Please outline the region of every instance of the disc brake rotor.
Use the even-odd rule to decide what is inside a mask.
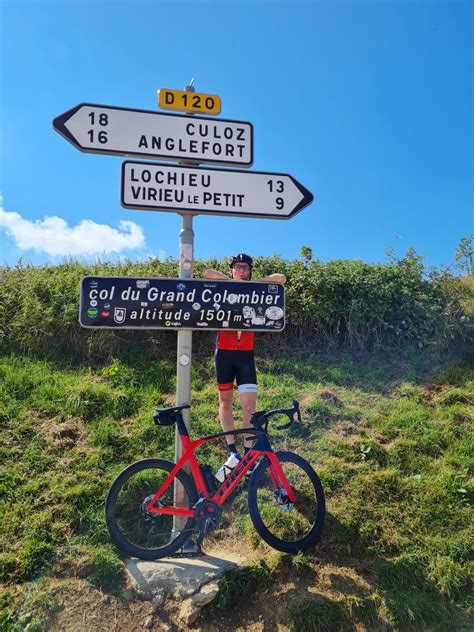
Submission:
[[[150,495],[144,499],[140,507],[140,514],[143,519],[147,522],[155,522],[159,515],[149,512],[147,509],[148,504],[150,503],[154,496],[155,495]],[[154,504],[157,507],[161,507],[165,506],[161,500]]]
[[[274,494],[278,509],[283,512],[288,512],[292,510],[294,506],[294,503],[290,502],[287,494],[284,488],[280,488],[274,492]]]

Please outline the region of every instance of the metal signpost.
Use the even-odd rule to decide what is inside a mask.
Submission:
[[[52,127],[81,152],[135,157],[180,162],[179,166],[127,161],[122,165],[121,204],[126,208],[180,213],[182,220],[179,254],[179,279],[140,279],[101,277],[85,277],[81,289],[80,322],[83,327],[108,328],[165,328],[178,330],[176,405],[191,403],[192,329],[233,329],[261,331],[281,331],[284,326],[284,290],[282,285],[253,282],[193,280],[194,249],[193,214],[204,214],[275,219],[289,219],[313,201],[313,194],[288,174],[200,168],[201,163],[247,168],[253,164],[253,125],[248,122],[194,116],[195,113],[217,115],[221,108],[220,98],[214,95],[194,93],[193,79],[184,91],[166,89],[158,92],[159,107],[181,111],[185,114],[174,114],[105,105],[82,103],[55,118]],[[175,449],[176,460],[181,457],[181,444],[176,434]],[[183,418],[189,430],[189,410],[183,410]],[[174,491],[176,499],[180,492],[177,484]],[[181,523],[176,518],[175,529]]]
[[[177,372],[176,405],[191,404],[191,369],[192,347],[192,329],[180,329],[177,335]],[[194,258],[194,234],[192,224],[192,215],[183,215],[180,233],[180,252],[179,277],[184,280],[192,279]],[[175,433],[175,452],[176,462],[182,455],[182,445],[177,427]],[[190,410],[185,408],[182,412],[184,423],[190,432]],[[184,527],[185,520],[177,517],[174,522],[176,529]],[[175,487],[175,496],[182,492],[180,482]]]

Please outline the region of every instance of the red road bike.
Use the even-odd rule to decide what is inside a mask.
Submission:
[[[271,417],[285,415],[290,421],[276,428],[283,431],[295,423],[302,424],[298,401],[294,401],[292,408],[255,412],[251,420],[254,429],[244,429],[210,435],[191,441],[180,410],[191,407],[186,405],[157,409],[154,421],[161,426],[177,425],[183,448],[182,456],[176,464],[165,459],[151,458],[138,461],[124,469],[113,482],[106,501],[106,521],[112,539],[121,550],[137,558],[149,560],[170,555],[180,550],[197,529],[199,546],[206,534],[217,527],[221,517],[223,505],[244,477],[248,477],[248,507],[251,519],[258,534],[271,546],[280,551],[294,553],[307,549],[319,539],[325,515],[325,500],[322,485],[312,466],[302,457],[287,451],[273,451],[268,436],[268,424]],[[208,466],[199,465],[195,452],[197,448],[207,442],[220,439],[226,434],[254,434],[254,445],[221,484],[214,477]],[[183,468],[189,464],[191,476]]]

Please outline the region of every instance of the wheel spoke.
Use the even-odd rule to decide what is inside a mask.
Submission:
[[[301,457],[287,452],[279,453],[279,461],[286,478],[295,496],[294,502],[290,501],[283,486],[279,487],[274,483],[270,474],[270,466],[267,462],[267,468],[256,472],[254,483],[249,489],[249,506],[252,519],[259,534],[270,544],[280,550],[295,551],[310,544],[317,539],[321,529],[324,512],[324,495],[318,478],[314,471]]]
[[[150,459],[131,466],[120,475],[113,484],[107,500],[107,524],[114,541],[123,549],[133,555],[147,559],[154,559],[179,548],[193,529],[193,520],[166,514],[159,514],[147,511],[147,507],[169,475],[172,466],[169,462],[156,459]],[[190,481],[183,485],[184,474],[179,473],[180,480],[175,479],[165,492],[163,496],[155,501],[154,507],[173,506],[189,509],[193,506],[195,501],[191,493],[192,487]]]
[[[294,503],[290,503],[283,488],[277,490],[269,475],[266,474],[263,484],[257,491],[257,500],[258,508],[265,526],[278,538],[291,541],[298,541],[307,535],[315,523],[317,512],[315,494],[312,498],[304,491],[307,486],[308,476],[304,471],[293,463],[282,463],[284,473],[295,495]]]

